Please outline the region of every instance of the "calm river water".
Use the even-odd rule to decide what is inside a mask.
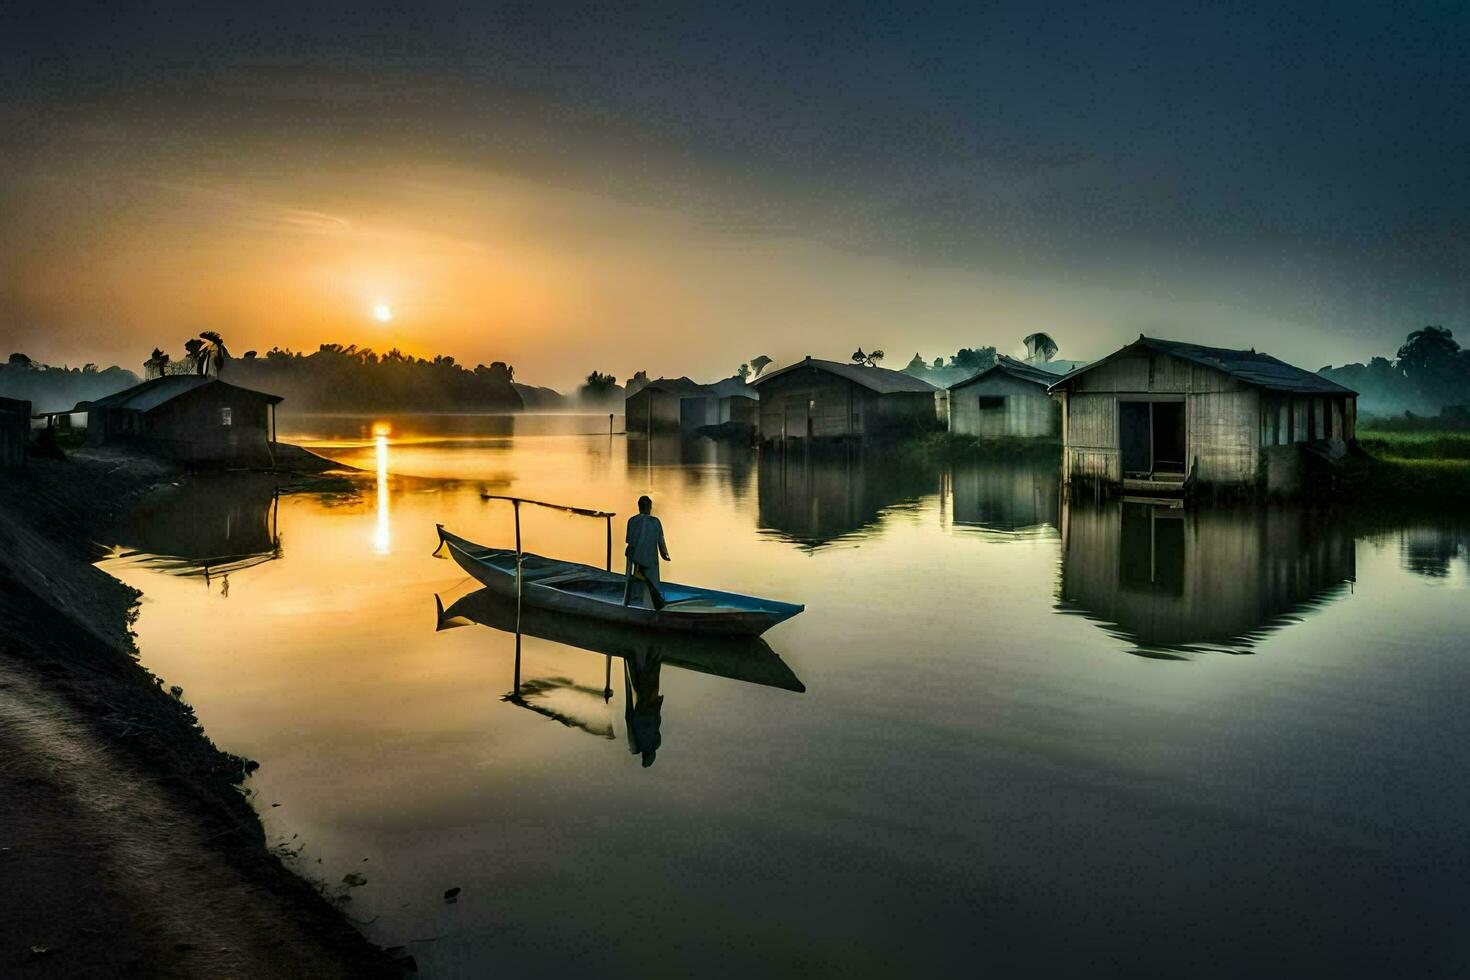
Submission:
[[[218,477],[158,497],[116,534],[127,555],[104,566],[145,593],[138,630],[143,662],[190,701],[216,744],[261,762],[249,784],[268,831],[304,875],[326,883],[375,942],[408,946],[426,976],[900,976],[936,969],[1003,975],[1465,975],[1470,969],[1469,709],[1470,533],[1439,521],[1360,533],[1351,520],[1287,508],[1175,510],[1143,503],[1064,502],[1053,469],[1019,463],[897,467],[878,455],[815,459],[609,434],[607,416],[392,419],[393,433],[376,439],[366,419],[299,419],[296,439],[366,471],[350,493],[279,495],[263,476]],[[510,507],[480,499],[482,490],[618,511],[617,536],[639,493],[652,494],[673,554],[664,578],[806,603],[806,612],[765,635],[769,647],[732,652],[650,642],[631,652],[555,620],[524,639],[516,696],[515,638],[454,563],[433,557],[436,524],[489,544],[512,541]],[[605,528],[596,520],[526,511],[527,550],[603,564]],[[650,757],[628,732],[632,699],[657,747]]]

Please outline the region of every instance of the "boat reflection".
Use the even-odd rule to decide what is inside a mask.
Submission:
[[[169,574],[200,577],[208,580],[280,558],[282,554],[277,527],[279,492],[275,476],[257,473],[200,474],[179,486],[165,488],[147,496],[111,536],[123,550],[122,557]]]
[[[880,526],[888,511],[940,494],[942,473],[938,464],[919,457],[897,464],[872,448],[855,447],[822,451],[765,451],[760,454],[758,468],[758,517],[760,529],[813,551],[848,539],[864,537]]]
[[[1026,460],[987,460],[955,463],[948,479],[950,513],[955,526],[1010,534],[1051,532],[1060,526],[1060,472],[1058,463]]]
[[[437,596],[436,630],[473,623],[516,635],[517,641],[512,690],[502,699],[597,737],[615,738],[610,723],[587,717],[606,714],[605,706],[612,696],[612,658],[622,659],[625,700],[625,723],[631,750],[651,766],[660,743],[660,727],[663,699],[659,684],[662,665],[666,665],[803,694],[805,686],[763,639],[753,637],[693,636],[654,633],[631,627],[581,618],[523,605],[518,614],[516,601],[483,588],[463,596],[446,608]],[[521,675],[520,637],[529,636],[605,656],[604,687],[600,690],[561,677],[524,680]],[[589,711],[588,703],[595,700],[598,706]]]
[[[1270,632],[1296,621],[1299,615],[1348,593],[1355,576],[1354,538],[1331,516],[1291,507],[1188,508],[1175,504],[1124,499],[1103,502],[1067,501],[1062,512],[1062,569],[1057,610],[1098,620],[1112,634],[1134,645],[1133,654],[1164,659],[1184,659],[1187,653],[1209,651],[1245,653]]]

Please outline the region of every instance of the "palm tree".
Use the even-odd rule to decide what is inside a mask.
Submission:
[[[1037,332],[1022,338],[1027,350],[1027,362],[1041,361],[1045,362],[1050,360],[1060,350],[1058,345],[1046,332]]]
[[[144,362],[145,372],[145,377],[149,378],[162,377],[168,373],[168,369],[171,357],[160,348],[155,347],[149,359]]]
[[[198,374],[207,375],[211,366],[217,378],[220,374],[224,363],[231,357],[220,334],[214,331],[201,331],[200,338],[203,342],[197,357]]]

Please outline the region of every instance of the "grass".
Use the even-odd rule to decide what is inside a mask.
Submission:
[[[1470,431],[1438,430],[1406,431],[1373,428],[1358,431],[1359,445],[1371,455],[1382,460],[1449,461],[1470,461]]]
[[[1379,510],[1411,507],[1430,502],[1463,506],[1470,502],[1470,431],[1441,427],[1374,426],[1358,430],[1358,446],[1366,454],[1350,461],[1343,485],[1350,497]]]

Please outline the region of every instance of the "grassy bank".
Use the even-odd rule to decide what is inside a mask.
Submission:
[[[914,443],[914,450],[928,457],[941,460],[983,460],[988,459],[1029,460],[1039,462],[1059,462],[1061,458],[1061,446],[1059,441],[1010,437],[987,439],[944,432],[926,434]]]

